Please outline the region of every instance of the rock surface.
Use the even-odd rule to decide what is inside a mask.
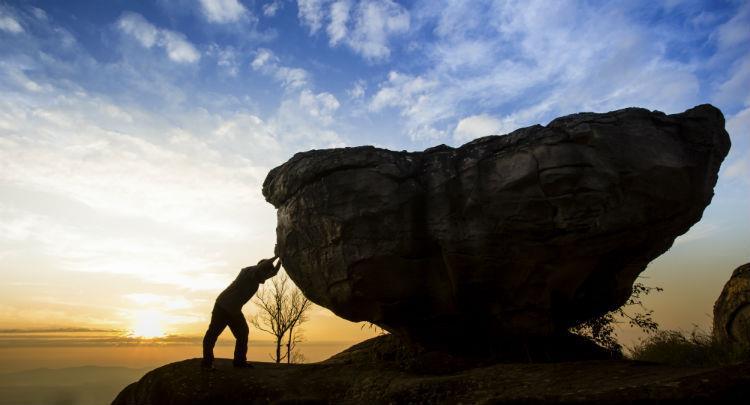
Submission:
[[[407,372],[398,368],[385,352],[376,348],[381,337],[357,345],[322,363],[293,365],[256,363],[254,369],[234,369],[228,359],[217,359],[217,369],[210,372],[201,371],[198,358],[164,366],[150,372],[139,381],[125,388],[114,401],[112,405],[158,405],[300,403],[368,404],[387,403],[603,403],[614,404],[637,403],[674,403],[716,401],[741,401],[750,394],[750,363],[716,368],[683,368],[632,361],[586,361],[539,364],[495,364],[439,374]]]
[[[725,285],[714,306],[714,316],[713,336],[720,342],[725,344],[750,346],[750,262],[735,269],[730,278]]]
[[[398,335],[427,345],[437,342],[555,335],[582,321],[621,306],[630,295],[633,282],[650,261],[666,251],[674,241],[700,219],[713,194],[719,168],[730,147],[722,113],[711,105],[702,105],[673,116],[634,107],[604,114],[582,113],[556,119],[548,125],[524,128],[507,135],[481,138],[454,149],[444,145],[414,153],[363,147],[317,150],[301,153],[270,172],[263,185],[264,197],[278,209],[277,250],[290,277],[312,301],[351,321],[370,321]]]

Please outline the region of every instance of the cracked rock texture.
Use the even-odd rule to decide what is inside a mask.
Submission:
[[[443,342],[555,335],[582,321],[618,307],[629,297],[633,282],[649,262],[666,251],[677,237],[696,223],[711,200],[719,168],[730,147],[722,113],[711,105],[702,105],[672,116],[635,107],[602,114],[580,113],[556,119],[547,125],[523,128],[503,136],[486,136],[454,149],[443,145],[420,152],[391,151],[367,146],[302,152],[269,173],[263,186],[264,197],[278,209],[277,250],[290,277],[312,301],[351,321],[369,321],[412,341],[428,345]]]
[[[750,346],[750,262],[735,269],[730,278],[725,285],[714,306],[714,338],[725,344]]]

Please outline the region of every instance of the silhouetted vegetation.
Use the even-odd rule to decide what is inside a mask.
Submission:
[[[652,319],[653,311],[645,307],[642,302],[642,298],[654,291],[659,292],[664,290],[659,287],[650,287],[640,283],[635,283],[630,297],[626,303],[618,309],[608,312],[601,316],[593,318],[570,329],[573,333],[591,338],[596,343],[606,348],[622,354],[622,345],[617,341],[615,333],[615,324],[622,322],[621,319],[626,320],[629,325],[640,329],[648,335],[652,335],[658,332],[658,323]]]
[[[307,320],[307,313],[312,304],[293,283],[291,283],[287,275],[283,273],[271,279],[270,286],[266,285],[260,288],[253,301],[260,311],[251,318],[251,324],[258,329],[273,335],[275,339],[275,353],[270,356],[277,363],[284,361],[288,363],[301,363],[305,358],[296,350],[296,345],[302,341],[302,332],[300,325]]]
[[[735,364],[750,359],[750,346],[720,344],[709,334],[696,327],[690,332],[667,330],[669,331],[658,331],[629,349],[631,358],[637,360],[684,366],[713,366]]]

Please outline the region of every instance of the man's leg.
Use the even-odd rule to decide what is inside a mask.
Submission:
[[[245,366],[246,364],[246,356],[248,348],[248,339],[249,329],[246,321],[241,311],[238,311],[229,313],[229,320],[228,325],[236,340],[234,355],[234,364]]]
[[[214,358],[213,353],[213,349],[218,338],[227,325],[228,321],[226,311],[218,307],[214,307],[210,323],[203,340],[203,358],[202,365],[208,367],[212,366]]]

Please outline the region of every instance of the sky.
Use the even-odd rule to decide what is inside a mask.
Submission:
[[[674,113],[708,102],[724,111],[733,146],[721,169],[713,201],[701,221],[644,271],[644,283],[665,288],[645,301],[664,328],[710,327],[712,305],[732,270],[750,259],[750,1],[472,1],[310,0],[288,1],[211,0],[99,1],[0,1],[0,347],[11,347],[14,333],[144,330],[151,326],[168,335],[201,335],[207,324],[213,300],[240,269],[272,254],[275,238],[275,209],[260,194],[266,172],[303,150],[368,144],[398,150],[418,151],[441,143],[457,146],[480,136],[504,133],[578,111],[603,112],[633,106]],[[374,333],[316,306],[304,331],[308,342],[358,341]],[[262,333],[251,330],[251,339],[262,339]],[[623,331],[626,340],[636,332]]]

